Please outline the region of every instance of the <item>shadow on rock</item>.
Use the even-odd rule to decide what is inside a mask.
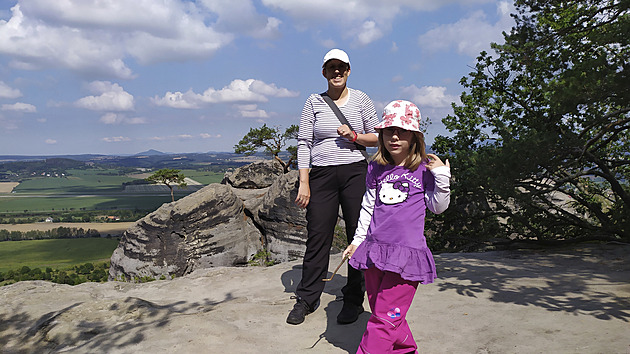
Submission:
[[[324,309],[327,319],[326,329],[323,333],[319,335],[319,339],[315,342],[311,348],[317,350],[317,345],[323,338],[332,345],[349,353],[356,353],[357,350],[371,313],[367,311],[361,314],[355,323],[342,325],[337,322],[336,318],[343,305],[343,298],[339,297],[328,303]]]
[[[301,279],[302,275],[302,264],[293,266],[291,270],[284,272],[281,276],[281,281],[285,289],[284,291],[287,293],[295,293],[297,287]],[[338,274],[332,280],[326,283],[325,287],[323,292],[328,294],[333,295],[341,294],[341,289],[346,283],[346,277]],[[327,277],[331,276],[333,272],[328,272]]]
[[[147,334],[156,327],[164,327],[176,316],[187,315],[212,311],[217,305],[233,300],[232,294],[228,294],[223,301],[207,301],[189,303],[182,301],[161,305],[135,297],[129,297],[122,301],[112,300],[86,303],[78,302],[59,311],[48,313],[38,318],[32,318],[28,314],[20,312],[10,315],[0,314],[0,343],[3,352],[22,352],[35,353],[39,352],[77,350],[83,352],[107,352],[113,350],[124,350],[125,347],[143,342]]]
[[[630,299],[618,295],[599,286],[601,282],[606,284],[615,283],[627,284],[630,277],[630,263],[627,255],[630,250],[630,246],[588,245],[578,249],[562,250],[534,250],[502,251],[473,254],[451,255],[446,259],[436,258],[439,280],[437,284],[441,291],[454,291],[463,296],[476,297],[482,293],[490,293],[491,301],[527,306],[535,306],[554,311],[593,316],[602,320],[619,320],[630,323]],[[502,259],[509,259],[510,266],[506,266]]]

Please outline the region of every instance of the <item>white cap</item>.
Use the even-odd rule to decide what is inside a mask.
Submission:
[[[340,49],[333,49],[326,53],[326,54],[323,59],[323,65],[325,65],[329,60],[336,59],[341,61],[349,65],[350,65],[349,57],[348,57],[347,53]]]

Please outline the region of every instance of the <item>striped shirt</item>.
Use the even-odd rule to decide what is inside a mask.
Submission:
[[[365,159],[361,153],[352,142],[338,135],[337,128],[342,125],[332,110],[319,94],[311,94],[306,101],[301,115],[298,138],[298,169],[304,169],[313,166],[327,166],[353,163]],[[339,108],[355,131],[360,134],[371,133],[376,133],[374,128],[379,122],[374,105],[368,95],[361,91],[348,88],[349,94],[347,102]]]

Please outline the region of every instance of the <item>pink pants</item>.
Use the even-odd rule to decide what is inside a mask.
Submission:
[[[368,300],[372,313],[356,354],[369,353],[373,354],[392,353],[416,353],[417,347],[407,322],[406,317],[416,291],[419,282],[409,281],[402,279],[399,274],[391,272],[384,272],[375,267],[371,267],[364,272]]]

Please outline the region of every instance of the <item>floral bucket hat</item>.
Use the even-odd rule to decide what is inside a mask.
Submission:
[[[421,114],[419,108],[411,102],[403,100],[395,100],[386,105],[383,111],[382,120],[383,121],[374,127],[378,130],[390,127],[396,127],[411,131],[422,132],[420,129]]]

